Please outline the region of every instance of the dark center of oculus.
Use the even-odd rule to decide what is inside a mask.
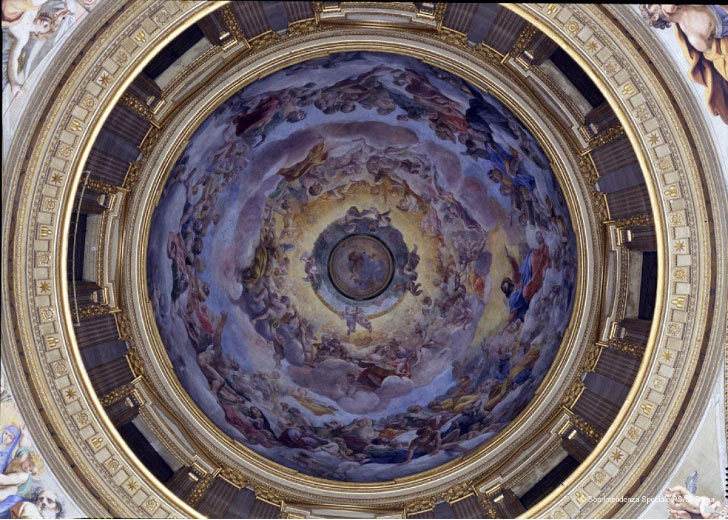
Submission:
[[[379,239],[370,235],[359,234],[346,237],[339,242],[333,249],[329,257],[328,268],[330,278],[335,288],[345,297],[355,300],[366,300],[374,298],[383,292],[388,286],[393,278],[394,268],[393,256],[388,247]]]

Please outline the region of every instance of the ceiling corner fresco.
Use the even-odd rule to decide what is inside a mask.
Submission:
[[[664,30],[669,29],[687,65],[687,78],[705,88],[704,94],[707,111],[713,116],[717,116],[728,126],[728,5],[715,5],[641,4],[639,8],[643,18],[652,29]]]
[[[76,518],[84,516],[77,506],[70,500],[54,475],[34,442],[32,433],[27,427],[8,383],[4,369],[0,369],[0,518]]]
[[[6,124],[10,123],[15,127],[32,92],[39,83],[42,74],[52,62],[52,58],[61,46],[71,35],[78,36],[76,30],[80,24],[98,4],[100,0],[5,0],[2,4],[2,97],[3,119]],[[9,128],[7,136],[2,136],[6,147],[15,128]]]
[[[530,401],[553,361],[572,312],[576,266],[576,244],[564,198],[542,150],[524,126],[497,100],[451,74],[404,56],[356,51],[297,64],[250,85],[228,99],[203,122],[173,168],[152,219],[148,250],[148,289],[159,331],[181,384],[215,425],[261,455],[303,473],[332,480],[363,482],[388,480],[428,470],[475,450],[507,425]]]

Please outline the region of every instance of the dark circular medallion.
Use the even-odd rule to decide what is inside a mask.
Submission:
[[[335,288],[345,296],[354,300],[366,300],[376,297],[386,289],[392,280],[394,272],[394,263],[392,254],[387,246],[379,239],[371,235],[359,234],[346,237],[336,245],[329,256],[328,269],[330,278]]]

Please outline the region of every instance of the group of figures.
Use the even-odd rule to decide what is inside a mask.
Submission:
[[[80,516],[74,506],[63,498],[57,481],[49,472],[34,445],[20,414],[10,391],[6,386],[3,372],[2,377],[2,390],[0,394],[0,461],[0,518],[58,518]]]
[[[204,121],[173,168],[153,216],[149,240],[147,282],[160,334],[182,386],[218,427],[253,450],[285,466],[327,479],[362,482],[388,480],[430,469],[473,451],[511,422],[531,400],[552,363],[570,319],[576,274],[576,245],[566,204],[544,153],[523,124],[495,99],[455,76],[408,57],[358,52],[336,54],[290,67],[254,83],[229,98]],[[330,251],[346,234],[371,236],[392,252],[393,275],[382,293],[357,302],[333,288],[327,266]],[[341,265],[354,286],[380,282],[375,268],[384,257],[367,248],[348,250]]]

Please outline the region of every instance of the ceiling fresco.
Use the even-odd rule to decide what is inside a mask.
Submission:
[[[384,481],[425,471],[472,452],[508,425],[527,405],[552,364],[571,315],[576,269],[576,242],[564,198],[542,150],[521,122],[498,101],[454,75],[404,56],[360,52],[336,54],[290,67],[251,84],[227,100],[202,123],[173,168],[152,219],[147,258],[148,289],[158,329],[180,383],[205,414],[222,430],[254,451],[282,465],[324,479],[358,482]]]

